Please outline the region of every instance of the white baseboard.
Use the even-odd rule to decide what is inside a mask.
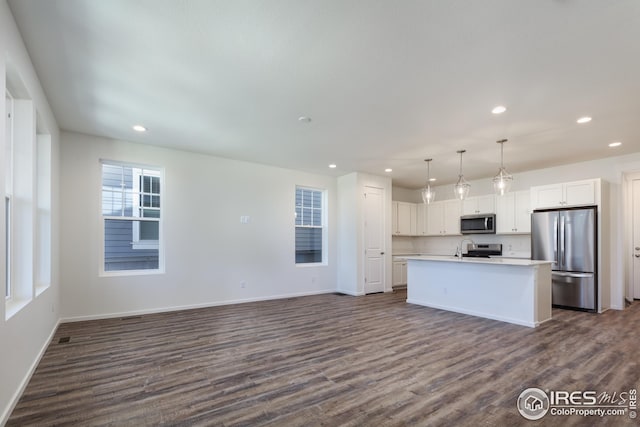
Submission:
[[[360,296],[365,295],[364,292],[355,292],[348,290],[339,289],[335,292],[352,296]]]
[[[262,297],[223,301],[211,302],[178,306],[165,307],[161,307],[150,309],[111,313],[105,313],[96,315],[76,316],[62,318],[60,322],[65,323],[123,317],[124,317],[185,310],[237,304],[282,299],[333,293],[336,293],[335,288],[317,291],[286,294]]]
[[[3,426],[7,423],[10,416],[27,386],[32,376],[45,353],[55,334],[62,320],[58,319],[49,336],[31,365],[27,373],[23,379],[19,387],[10,400],[9,403],[0,416],[0,426]]]

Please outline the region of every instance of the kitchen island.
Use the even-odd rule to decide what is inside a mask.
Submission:
[[[450,256],[407,256],[407,302],[420,305],[507,322],[530,327],[535,327],[551,319],[551,261],[540,261],[525,259],[495,258],[458,258]]]

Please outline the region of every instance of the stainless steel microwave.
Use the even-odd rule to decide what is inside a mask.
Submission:
[[[461,234],[496,234],[496,214],[478,214],[476,215],[465,215],[460,217],[460,228]]]

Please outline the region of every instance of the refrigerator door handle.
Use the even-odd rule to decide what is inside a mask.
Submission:
[[[585,278],[590,278],[594,277],[594,273],[576,273],[560,272],[552,271],[552,275],[557,276],[564,277]]]
[[[559,265],[558,250],[558,237],[557,239],[558,233],[558,219],[556,216],[554,219],[554,237],[555,235],[554,242],[554,252],[553,257],[555,262]]]
[[[566,264],[565,253],[565,219],[563,215],[561,213],[560,222],[560,261],[559,266],[560,264],[563,268]]]

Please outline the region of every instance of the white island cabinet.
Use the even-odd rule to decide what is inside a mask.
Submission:
[[[552,308],[551,293],[551,261],[539,261],[524,259],[492,258],[458,258],[446,256],[411,256],[407,258],[407,302],[434,308],[457,312],[531,327],[535,327],[551,319]]]

